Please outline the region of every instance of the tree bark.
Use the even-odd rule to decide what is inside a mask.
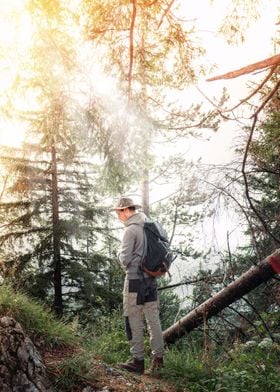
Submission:
[[[260,69],[264,69],[270,67],[280,65],[280,54],[273,56],[264,60],[260,61],[256,63],[250,64],[240,69],[236,70],[220,75],[208,79],[205,81],[212,81],[224,79],[230,79],[238,77],[242,75],[247,74]]]
[[[144,177],[142,185],[142,203],[143,211],[145,214],[145,215],[149,217],[150,215],[150,210],[149,203],[150,205],[149,196],[149,171],[146,167],[144,170]]]
[[[130,103],[132,92],[132,73],[133,69],[134,53],[134,31],[135,23],[137,8],[137,1],[135,0],[131,0],[132,6],[132,12],[130,28],[129,41],[129,64],[128,83],[129,83],[128,92],[129,103]]]
[[[170,327],[164,331],[163,335],[166,343],[171,344],[173,343],[186,334],[186,332],[190,332],[208,319],[217,314],[222,310],[261,284],[269,280],[276,274],[280,274],[280,249],[279,249],[255,266],[252,267],[238,279],[233,282],[209,299],[200,305]]]
[[[54,300],[53,307],[55,312],[58,317],[62,316],[63,312],[62,292],[61,271],[61,264],[60,245],[61,239],[59,223],[58,183],[57,182],[57,165],[56,150],[54,142],[51,149],[52,159],[52,210],[53,232],[53,247],[54,269]]]

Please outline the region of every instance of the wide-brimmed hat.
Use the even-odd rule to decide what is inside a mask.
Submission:
[[[126,208],[133,207],[135,207],[137,209],[143,208],[142,207],[141,205],[134,202],[132,198],[122,197],[118,200],[118,201],[115,207],[113,207],[113,210],[122,210]]]

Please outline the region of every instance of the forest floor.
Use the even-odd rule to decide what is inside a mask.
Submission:
[[[77,386],[75,382],[75,389],[70,389],[74,392],[175,392],[179,390],[174,385],[162,380],[158,377],[154,377],[146,375],[139,375],[132,373],[130,373],[107,364],[102,361],[102,359],[97,356],[93,359],[92,369],[86,378],[81,377],[77,378]],[[65,359],[74,358],[76,354],[70,350],[61,348],[59,349],[49,350],[43,354],[43,358],[46,365],[53,378],[59,375],[61,371],[61,364]],[[62,388],[60,392],[65,391]]]

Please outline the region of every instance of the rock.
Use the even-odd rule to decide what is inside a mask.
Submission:
[[[274,340],[276,343],[280,343],[280,333],[273,333],[272,336]]]
[[[271,349],[273,345],[273,342],[271,338],[264,338],[258,345],[258,347],[266,349]]]
[[[13,318],[5,316],[5,317],[0,318],[0,391],[11,392],[53,392],[54,390],[47,373],[46,369],[36,348],[28,336],[26,336],[20,324],[16,322]]]
[[[257,345],[257,342],[253,340],[250,340],[245,343],[245,347],[249,348],[254,347]]]

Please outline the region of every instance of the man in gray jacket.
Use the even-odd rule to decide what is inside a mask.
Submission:
[[[124,223],[125,229],[119,254],[119,260],[126,274],[125,278],[123,294],[123,306],[127,336],[130,344],[130,351],[132,355],[132,359],[126,363],[120,364],[120,367],[132,372],[144,374],[144,343],[143,328],[144,330],[143,314],[146,320],[150,337],[150,342],[153,356],[150,371],[153,373],[163,366],[164,345],[162,332],[159,315],[159,303],[157,295],[157,286],[156,279],[142,272],[140,267],[144,254],[144,222],[146,218],[145,214],[137,211],[141,206],[134,203],[132,199],[123,197],[119,201],[117,205],[114,209],[118,215],[118,219]]]

